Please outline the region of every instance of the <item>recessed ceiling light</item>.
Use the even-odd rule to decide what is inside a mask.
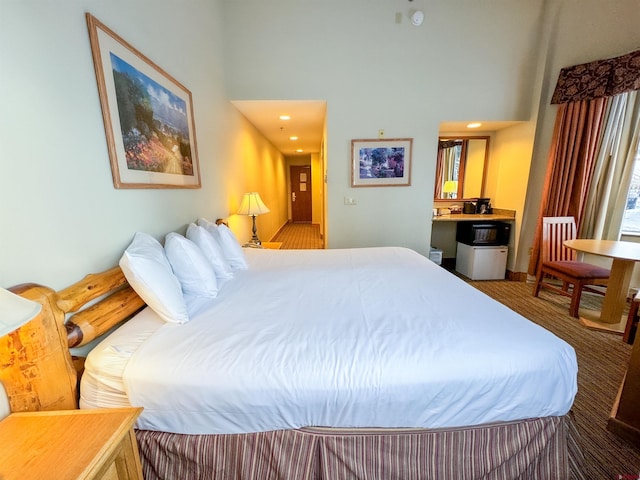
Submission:
[[[280,115],[279,118],[281,120],[290,120],[290,115]]]
[[[297,149],[296,151],[297,153],[301,153],[305,151],[302,149]]]
[[[474,123],[469,123],[467,126],[467,128],[479,128],[482,124],[479,122],[472,122]]]
[[[290,136],[289,139],[293,141],[298,140],[298,137],[296,136]]]

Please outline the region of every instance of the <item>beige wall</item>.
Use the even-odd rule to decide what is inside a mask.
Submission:
[[[521,252],[521,241],[520,234],[526,197],[527,184],[530,170],[531,156],[533,146],[534,126],[533,122],[524,122],[518,125],[501,130],[495,133],[491,155],[493,168],[490,174],[492,181],[492,188],[487,192],[493,204],[516,212],[516,219],[513,225],[511,235],[511,248],[508,259],[508,269],[513,272],[520,272],[515,260]]]
[[[228,159],[220,159],[217,163],[221,177],[229,193],[226,200],[226,212],[230,227],[243,244],[251,238],[252,219],[234,214],[239,207],[243,193],[257,191],[270,212],[256,217],[256,225],[259,238],[266,241],[271,239],[288,220],[287,204],[288,169],[285,157],[272,146],[241,114],[236,124],[232,122],[230,135],[226,139],[232,154]]]
[[[324,203],[324,188],[322,159],[320,153],[315,153],[311,155],[312,181],[312,191],[313,195],[312,214],[312,223],[319,225],[321,235],[324,236],[323,232],[324,218],[324,211],[323,207]]]

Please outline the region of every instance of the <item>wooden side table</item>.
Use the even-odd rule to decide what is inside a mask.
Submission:
[[[0,422],[0,480],[40,479],[55,480],[95,479],[110,480],[143,480],[142,471],[133,425],[143,408],[116,408],[110,409],[25,412],[11,414]]]
[[[281,249],[283,242],[262,242],[262,247],[266,249]]]

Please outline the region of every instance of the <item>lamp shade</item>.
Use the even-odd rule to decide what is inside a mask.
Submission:
[[[456,193],[458,189],[458,182],[453,180],[449,180],[451,181],[445,181],[444,185],[443,186],[443,192],[446,193]]]
[[[260,196],[257,192],[244,193],[239,210],[238,208],[237,214],[242,215],[247,215],[251,216],[258,215],[270,212],[269,208],[265,205]]]
[[[7,335],[32,319],[40,312],[41,308],[40,304],[24,298],[0,287],[0,336]]]

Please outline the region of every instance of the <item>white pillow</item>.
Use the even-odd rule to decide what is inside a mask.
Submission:
[[[171,232],[165,236],[165,249],[166,255],[173,271],[180,283],[184,294],[200,297],[215,298],[218,292],[218,287],[216,278],[216,274],[212,265],[204,255],[197,245],[183,236],[175,232]]]
[[[203,218],[198,218],[197,223],[213,236],[219,244],[231,268],[235,270],[248,268],[242,247],[233,233],[226,225],[222,223],[218,225]]]
[[[129,284],[144,301],[152,309],[165,321],[175,323],[186,323],[189,319],[186,303],[184,299],[180,283],[173,273],[162,246],[156,239],[145,233],[137,232],[121,258],[119,264]]]
[[[206,230],[211,234],[218,240],[218,225],[215,223],[203,218],[198,218],[196,224],[197,222],[197,225],[202,227]]]
[[[220,244],[227,260],[231,266],[232,269],[247,269],[248,265],[246,261],[242,247],[233,233],[226,225],[220,224],[217,229],[220,241]]]
[[[186,237],[196,245],[197,245],[205,257],[211,264],[219,281],[218,284],[222,281],[232,278],[233,274],[232,270],[226,259],[221,247],[213,236],[204,228],[191,223],[188,227],[186,233]]]

